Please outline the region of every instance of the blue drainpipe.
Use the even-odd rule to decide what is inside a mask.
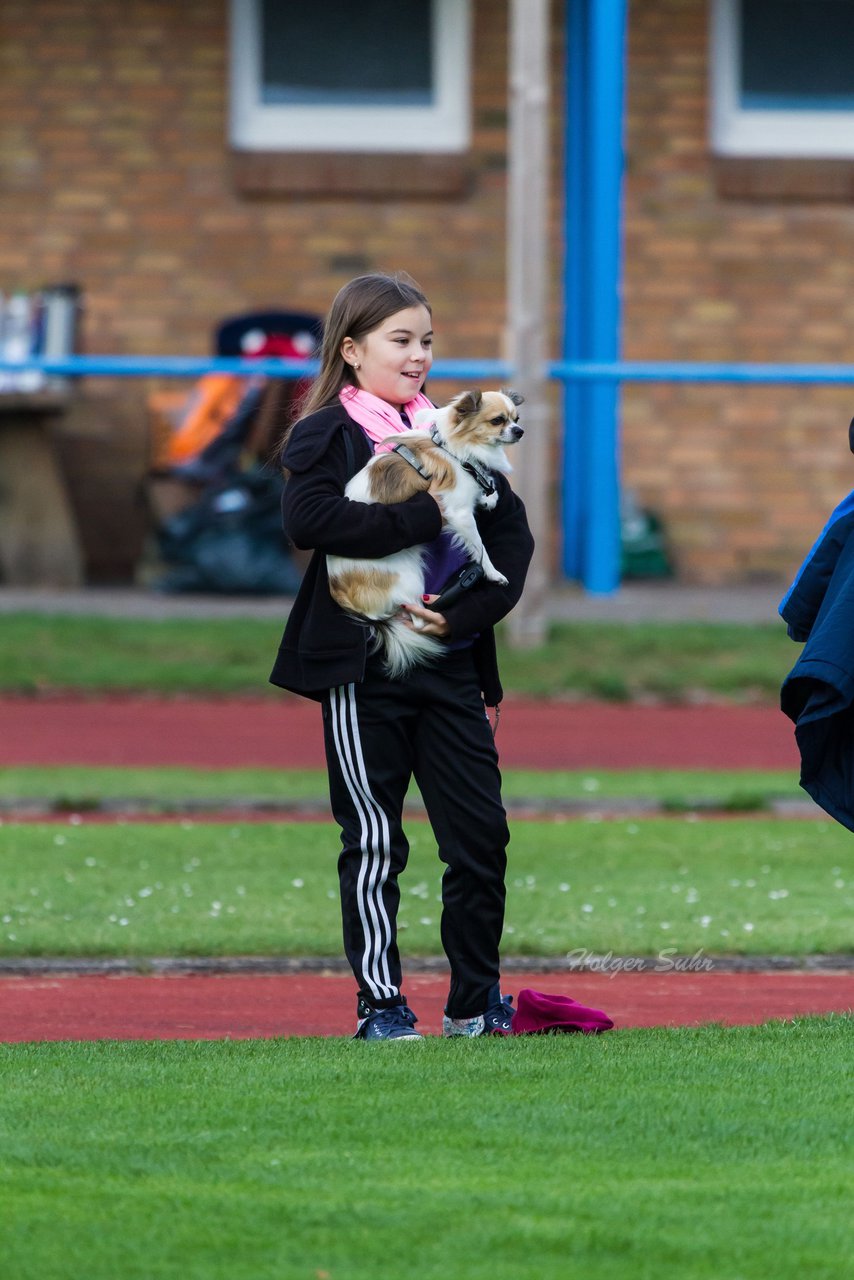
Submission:
[[[585,173],[586,133],[584,126],[586,107],[587,0],[567,0],[565,85],[564,226],[563,360],[579,361],[587,358],[582,320],[587,289],[585,280],[586,240],[584,193],[586,189]],[[563,440],[563,470],[560,496],[562,503],[562,568],[567,579],[578,580],[582,578],[583,530],[587,516],[586,503],[583,415],[586,388],[582,383],[568,378],[562,385],[564,435]]]
[[[564,358],[607,362],[619,360],[620,308],[622,146],[626,0],[568,0],[566,125]],[[566,382],[564,394],[565,437],[563,486],[564,572],[593,593],[610,594],[618,587],[620,562],[618,385],[605,379],[582,384]]]

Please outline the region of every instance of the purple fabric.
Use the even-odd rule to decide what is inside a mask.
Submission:
[[[445,529],[438,538],[426,545],[424,558],[425,594],[439,594],[451,575],[463,567],[468,559],[464,551],[453,545],[451,533]],[[472,634],[444,641],[447,651],[455,651],[471,647],[475,638]]]
[[[461,569],[468,559],[464,551],[453,544],[451,532],[444,530],[437,539],[426,545],[424,558],[425,594],[437,594],[455,571]]]
[[[516,1009],[512,1021],[511,1034],[516,1035],[549,1032],[580,1032],[586,1034],[594,1034],[611,1029],[615,1024],[604,1012],[586,1007],[566,996],[546,994],[529,989],[524,989],[519,992]]]

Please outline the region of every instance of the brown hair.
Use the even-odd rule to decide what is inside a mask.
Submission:
[[[299,417],[303,418],[317,410],[337,402],[339,393],[345,385],[358,385],[354,372],[341,354],[341,346],[346,336],[359,341],[379,327],[385,319],[401,310],[420,305],[432,314],[429,302],[414,281],[404,273],[387,274],[375,273],[354,278],[339,291],[334,300],[324,323],[320,371],[299,409]]]

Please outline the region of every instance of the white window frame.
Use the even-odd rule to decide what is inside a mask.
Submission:
[[[713,151],[725,156],[853,158],[854,154],[854,111],[768,110],[748,110],[739,105],[739,89],[741,81],[740,14],[741,0],[712,0],[710,15],[710,42],[711,136]]]
[[[261,103],[260,0],[231,0],[230,113],[230,137],[232,145],[240,150],[291,151],[454,153],[467,150],[471,140],[470,101],[470,0],[436,0],[433,55],[436,81],[435,102],[424,106],[374,106],[366,105],[314,106]]]

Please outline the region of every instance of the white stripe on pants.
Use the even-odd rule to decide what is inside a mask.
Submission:
[[[365,940],[362,966],[365,980],[376,999],[389,999],[399,994],[389,977],[387,949],[392,937],[391,927],[382,899],[382,893],[390,868],[390,839],[387,816],[371,794],[360,742],[353,684],[330,689],[330,706],[334,739],[340,768],[360,821],[362,858],[357,884],[357,904]]]

